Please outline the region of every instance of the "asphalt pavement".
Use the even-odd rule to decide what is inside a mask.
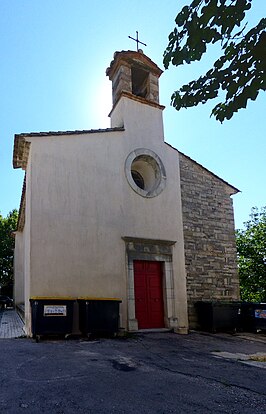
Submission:
[[[88,413],[218,413],[264,414],[266,410],[266,361],[266,336],[243,335],[243,337],[226,334],[206,334],[193,332],[188,335],[182,335],[166,332],[133,335],[125,338],[101,339],[86,341],[80,338],[63,340],[45,339],[37,343],[32,339],[23,338],[11,339],[0,339],[0,357],[1,377],[0,412],[8,414],[24,414],[53,413],[57,414]]]

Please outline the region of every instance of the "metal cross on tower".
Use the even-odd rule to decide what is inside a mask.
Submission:
[[[139,43],[145,46],[146,46],[148,45],[144,43],[140,41],[139,42],[138,35],[138,31],[136,31],[136,39],[130,36],[128,36],[129,38],[135,41],[136,41],[137,45],[137,51],[139,51],[138,43],[139,45]]]

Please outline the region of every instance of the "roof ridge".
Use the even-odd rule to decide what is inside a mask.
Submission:
[[[69,135],[91,133],[107,132],[124,131],[124,127],[112,127],[114,128],[97,129],[83,130],[63,131],[55,131],[37,132],[33,132],[25,133],[15,134],[15,137],[20,137],[39,136],[59,135]]]

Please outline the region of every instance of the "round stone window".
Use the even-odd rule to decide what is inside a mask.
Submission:
[[[130,153],[126,160],[125,167],[125,171],[128,182],[134,191],[140,195],[144,197],[154,197],[161,193],[164,188],[166,184],[166,178],[165,169],[161,160],[153,151],[146,149],[140,148],[135,150]]]

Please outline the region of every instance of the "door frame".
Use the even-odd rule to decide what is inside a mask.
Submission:
[[[173,329],[177,327],[177,319],[175,316],[175,303],[174,284],[172,258],[173,255],[172,250],[176,241],[145,239],[141,238],[123,237],[126,245],[127,269],[127,302],[128,324],[128,331],[138,331],[138,322],[135,313],[135,301],[134,278],[134,267],[133,260],[158,261],[162,262],[163,284],[164,322],[166,328]]]

